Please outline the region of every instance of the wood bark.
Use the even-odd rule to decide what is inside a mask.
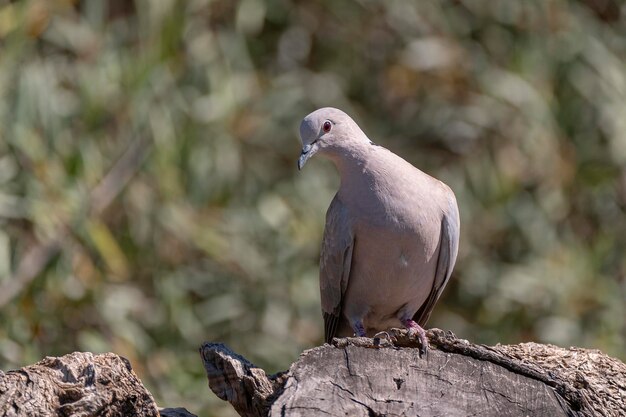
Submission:
[[[192,417],[192,414],[183,409],[158,409],[151,394],[146,390],[126,359],[111,353],[97,355],[87,352],[77,352],[60,357],[47,357],[35,364],[14,371],[4,372],[0,371],[0,416],[12,417],[31,416],[100,416],[104,417],[123,416],[160,416],[181,417]]]
[[[424,358],[420,356],[417,342],[403,330],[391,330],[387,339],[345,338],[304,352],[288,371],[268,376],[264,371],[222,344],[205,343],[200,350],[211,389],[219,397],[230,402],[242,416],[444,416],[626,416],[626,364],[597,351],[577,348],[564,349],[554,346],[531,343],[492,346],[476,345],[436,328],[427,332],[432,348]],[[78,352],[57,358],[48,357],[33,365],[0,374],[0,416],[144,416],[195,417],[184,408],[158,409],[151,395],[136,376],[127,360],[111,353],[99,355]]]
[[[433,329],[427,332],[432,348],[426,357],[420,357],[417,342],[403,330],[391,330],[389,339],[345,338],[304,352],[288,371],[271,376],[222,344],[206,343],[200,348],[210,387],[217,396],[230,402],[241,416],[466,416],[470,415],[493,416],[626,416],[626,364],[597,351],[577,348],[564,349],[555,346],[532,343],[492,346],[476,345],[457,338],[450,332]]]

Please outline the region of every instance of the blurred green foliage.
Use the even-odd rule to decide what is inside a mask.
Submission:
[[[317,276],[319,251],[325,211],[339,182],[331,164],[316,158],[301,174],[296,171],[298,121],[315,108],[332,105],[351,113],[373,140],[400,154],[415,165],[447,182],[456,192],[462,215],[462,243],[456,271],[429,324],[481,343],[537,341],[597,348],[626,359],[626,8],[610,0],[531,0],[510,3],[487,0],[304,2],[284,0],[98,1],[42,0],[0,1],[0,296],[0,368],[5,370],[76,350],[111,351],[126,356],[162,406],[184,406],[203,415],[226,415],[228,407],[209,394],[197,350],[203,340],[222,341],[271,372],[286,368],[302,350],[322,342]],[[93,191],[137,140],[145,146],[146,156],[135,163],[135,174],[105,210],[94,210]],[[25,254],[49,244],[60,239],[44,269],[19,285],[19,266],[35,265]],[[14,296],[6,290],[18,283]]]

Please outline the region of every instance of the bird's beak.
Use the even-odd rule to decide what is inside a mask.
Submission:
[[[311,143],[313,144],[308,144],[303,147],[297,164],[298,166],[298,171],[299,169],[300,171],[310,157],[311,158],[318,151],[318,147],[316,142]]]

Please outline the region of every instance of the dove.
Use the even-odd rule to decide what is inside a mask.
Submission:
[[[327,107],[312,112],[302,120],[299,130],[302,148],[298,163],[299,171],[316,153],[328,159],[335,165],[340,177],[340,186],[327,211],[320,258],[320,291],[326,343],[330,343],[334,337],[352,336],[371,337],[391,328],[404,327],[420,341],[422,354],[428,349],[424,326],[450,277],[457,258],[460,229],[459,211],[454,193],[447,185],[423,172],[387,149],[372,142],[350,116],[338,109]]]

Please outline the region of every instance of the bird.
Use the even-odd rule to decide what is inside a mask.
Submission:
[[[327,211],[321,250],[319,279],[325,341],[331,344],[333,337],[372,337],[392,328],[403,327],[420,342],[420,354],[428,351],[428,343],[424,328],[452,273],[458,253],[460,229],[459,211],[455,195],[449,186],[422,171],[389,150],[372,142],[352,118],[338,108],[324,107],[309,113],[301,122],[299,131],[302,148],[297,163],[299,172],[311,157],[318,154],[332,161],[340,176],[340,185]]]

